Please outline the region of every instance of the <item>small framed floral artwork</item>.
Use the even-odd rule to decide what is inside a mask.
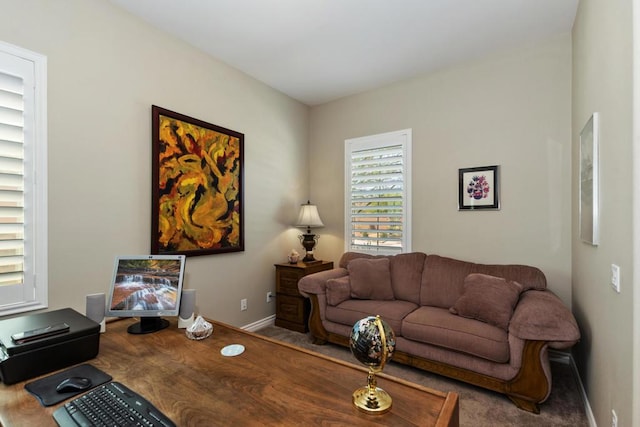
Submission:
[[[499,166],[485,166],[483,167],[476,167],[459,169],[459,210],[499,210]]]

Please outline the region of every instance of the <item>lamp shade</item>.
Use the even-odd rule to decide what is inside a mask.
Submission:
[[[316,205],[312,205],[308,200],[307,204],[303,204],[300,209],[298,219],[295,225],[297,227],[315,228],[324,227],[324,225],[319,215],[318,210]]]

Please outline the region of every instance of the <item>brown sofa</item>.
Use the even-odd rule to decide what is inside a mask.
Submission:
[[[341,258],[338,268],[305,276],[298,283],[299,291],[311,300],[312,307],[309,325],[315,344],[330,342],[347,346],[352,326],[358,320],[369,315],[380,315],[393,329],[396,335],[396,350],[392,360],[506,394],[521,409],[538,413],[540,404],[549,396],[552,384],[547,349],[568,349],[580,339],[580,333],[574,317],[557,296],[546,288],[546,278],[538,268],[521,265],[485,265],[416,252],[389,256],[376,256],[347,252]]]

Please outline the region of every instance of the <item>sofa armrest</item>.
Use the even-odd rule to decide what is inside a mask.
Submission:
[[[576,320],[571,312],[554,293],[548,290],[532,290],[522,293],[509,325],[509,332],[517,337],[525,340],[542,341],[547,341],[550,347],[558,349],[569,348],[579,340],[580,334]]]
[[[314,294],[318,295],[326,293],[326,284],[328,280],[343,277],[348,275],[347,269],[343,268],[336,268],[329,270],[323,271],[316,273],[310,274],[301,278],[298,282],[298,289],[303,296],[309,297],[309,294]]]

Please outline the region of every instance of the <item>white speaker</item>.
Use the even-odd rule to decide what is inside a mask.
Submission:
[[[178,324],[178,328],[187,328],[193,324],[194,320],[195,311],[196,289],[183,289],[182,291],[179,314]]]
[[[97,293],[95,294],[91,294],[86,296],[86,316],[90,319],[100,324],[100,332],[104,333],[106,329],[105,313],[106,309],[105,300],[105,293]]]

